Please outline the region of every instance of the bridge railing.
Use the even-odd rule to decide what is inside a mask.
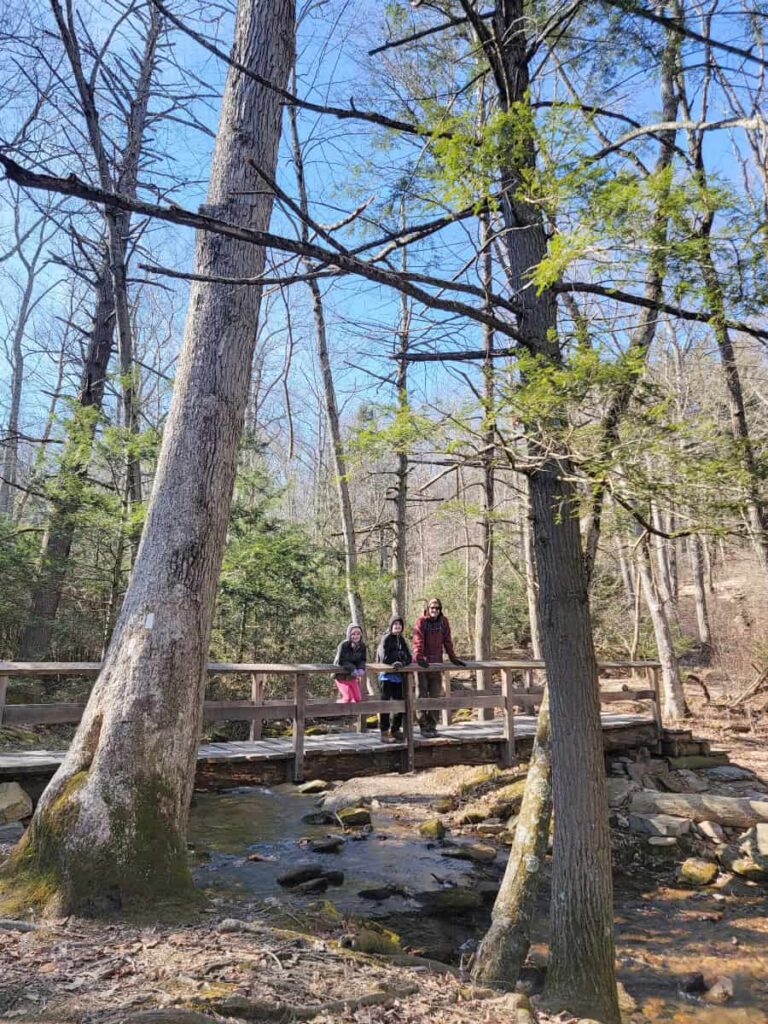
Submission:
[[[544,662],[535,660],[466,661],[466,670],[484,669],[499,673],[501,681],[500,693],[489,690],[451,689],[450,673],[458,672],[454,664],[432,664],[426,669],[414,664],[402,668],[405,682],[402,701],[366,699],[352,705],[310,696],[310,676],[339,674],[339,666],[330,664],[291,664],[207,663],[208,674],[245,674],[251,678],[251,700],[204,701],[204,721],[249,721],[251,740],[260,740],[264,721],[291,719],[293,740],[293,775],[297,780],[303,777],[304,745],[307,719],[312,719],[404,713],[403,727],[406,770],[413,770],[415,759],[414,720],[419,711],[440,710],[444,726],[449,723],[452,710],[466,709],[500,709],[502,725],[500,760],[506,765],[515,763],[515,716],[519,707],[529,714],[540,705],[544,687],[535,683],[544,673]],[[25,704],[7,703],[7,690],[11,677],[76,676],[98,676],[101,663],[0,662],[0,725],[73,724],[79,722],[85,708],[85,703],[49,703]],[[620,679],[601,679],[601,704],[625,701],[649,701],[658,731],[662,727],[658,662],[652,661],[600,662],[599,671],[628,671],[644,674],[646,686],[629,685]],[[293,696],[288,699],[264,700],[264,686],[268,676],[292,676]],[[417,692],[417,676],[426,672],[442,674],[444,692],[440,697],[420,697]],[[378,671],[392,671],[391,666],[369,662],[367,671],[370,684]],[[620,685],[608,688],[606,682]]]

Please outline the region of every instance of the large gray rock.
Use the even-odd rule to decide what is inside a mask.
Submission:
[[[689,769],[672,770],[666,775],[658,777],[661,785],[665,790],[675,793],[699,793],[706,792],[709,788],[708,781],[695,772]]]
[[[721,825],[748,828],[760,822],[768,822],[768,801],[761,801],[744,798],[727,797],[710,794],[689,794],[663,793],[644,790],[633,795],[630,804],[630,811],[636,814],[645,815],[661,814],[687,818],[697,822],[704,821],[714,821]]]
[[[753,781],[755,778],[755,772],[736,765],[724,765],[707,769],[707,775],[711,778],[721,782]]]
[[[606,784],[607,794],[609,807],[613,809],[619,808],[628,804],[631,797],[634,793],[639,792],[641,787],[637,782],[629,780],[625,777],[618,777],[616,778],[606,778]]]
[[[689,819],[662,814],[642,814],[630,813],[629,818],[629,827],[633,831],[654,836],[678,837],[689,832],[692,824]]]
[[[33,808],[31,799],[17,782],[0,783],[0,823],[13,823],[32,815]]]

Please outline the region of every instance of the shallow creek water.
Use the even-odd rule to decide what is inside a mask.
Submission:
[[[338,826],[305,824],[303,816],[317,812],[317,797],[300,795],[293,786],[278,786],[271,789],[257,787],[216,794],[196,794],[192,810],[189,838],[197,854],[205,858],[194,871],[197,884],[208,890],[261,903],[274,912],[300,910],[319,898],[330,900],[343,916],[377,920],[398,933],[406,946],[413,946],[430,956],[459,961],[459,947],[469,938],[480,936],[487,925],[487,913],[465,916],[458,920],[427,918],[414,894],[450,885],[471,888],[479,882],[500,877],[501,867],[487,869],[441,856],[440,847],[426,842],[383,805],[373,813],[374,831],[357,837],[354,830],[337,854],[314,854],[305,841],[343,833]],[[329,888],[323,896],[295,894],[279,885],[276,878],[290,868],[308,861],[345,873],[343,885]],[[390,885],[403,889],[408,895],[392,895],[384,902],[359,897],[358,892]],[[248,861],[250,853],[275,859],[266,861]]]
[[[464,941],[481,936],[489,922],[489,910],[453,918],[430,918],[412,895],[452,884],[472,888],[500,877],[505,859],[487,868],[443,857],[439,845],[425,842],[400,806],[384,804],[373,812],[374,830],[363,840],[350,837],[336,854],[313,854],[301,841],[342,833],[331,825],[309,825],[301,819],[318,810],[315,796],[303,796],[292,786],[257,787],[216,794],[195,794],[189,836],[197,854],[196,881],[199,886],[235,905],[242,899],[244,913],[268,911],[288,926],[317,900],[330,900],[344,918],[377,920],[400,935],[404,947],[457,964]],[[768,911],[760,890],[747,890],[718,903],[711,892],[643,887],[640,878],[616,878],[617,951],[621,980],[637,1003],[637,1009],[624,1013],[624,1022],[673,1022],[677,1024],[768,1024]],[[320,895],[297,895],[279,885],[276,878],[291,867],[308,860],[344,872],[344,883]],[[700,970],[708,980],[723,974],[734,979],[735,997],[731,1006],[708,1006],[677,991],[681,975]],[[359,897],[359,891],[388,885],[404,888],[408,894],[377,902]],[[548,892],[543,892],[541,913],[534,928],[535,949],[545,949]],[[255,853],[274,860],[248,861],[247,856]]]

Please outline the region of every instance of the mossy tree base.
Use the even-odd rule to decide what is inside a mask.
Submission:
[[[56,916],[71,914],[90,916],[142,912],[172,903],[186,905],[198,901],[187,862],[185,838],[169,814],[174,804],[162,780],[147,777],[127,791],[120,803],[110,791],[95,792],[99,784],[82,770],[64,781],[54,780],[29,829],[0,872],[0,899],[6,912],[19,911],[30,906]]]

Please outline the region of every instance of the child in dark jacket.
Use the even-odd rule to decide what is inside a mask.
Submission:
[[[339,666],[342,670],[334,676],[336,686],[339,691],[341,703],[353,703],[361,701],[361,692],[360,685],[365,676],[365,668],[367,653],[361,627],[353,623],[347,627],[345,640],[340,643],[334,658],[334,664]]]
[[[379,679],[382,700],[403,700],[404,675],[396,670],[411,663],[411,654],[403,635],[404,621],[400,616],[394,616],[390,621],[388,630],[382,637],[377,650],[377,661],[392,666],[395,671],[379,673]],[[382,713],[379,717],[382,742],[388,743],[402,742],[402,731],[403,713],[399,712],[391,716],[391,723],[389,713]]]

